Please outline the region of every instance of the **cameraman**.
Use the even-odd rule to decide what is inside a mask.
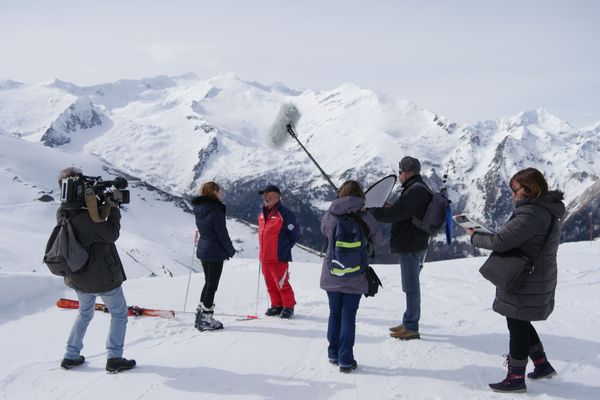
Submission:
[[[67,341],[66,352],[61,363],[61,368],[68,369],[84,364],[85,359],[80,353],[87,328],[94,315],[96,297],[100,296],[111,314],[111,323],[106,343],[107,353],[106,371],[114,373],[135,368],[136,361],[122,358],[128,315],[128,309],[121,285],[127,279],[116,248],[115,243],[119,236],[121,215],[118,206],[107,198],[102,207],[111,207],[106,221],[96,223],[91,218],[87,209],[83,206],[76,208],[66,207],[62,203],[57,212],[57,219],[64,215],[69,219],[79,243],[89,252],[89,259],[81,271],[64,278],[65,284],[76,291],[80,304],[78,316],[74,323]],[[59,178],[59,187],[64,178],[82,175],[82,171],[71,167],[61,171]]]

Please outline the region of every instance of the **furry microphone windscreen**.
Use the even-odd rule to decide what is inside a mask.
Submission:
[[[290,136],[287,130],[287,126],[291,122],[294,127],[300,119],[301,115],[297,107],[292,103],[283,103],[279,110],[274,121],[269,130],[267,139],[269,146],[275,148],[282,147]]]

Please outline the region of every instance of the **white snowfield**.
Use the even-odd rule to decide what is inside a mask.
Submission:
[[[426,264],[422,273],[423,305],[421,327],[422,339],[405,342],[388,337],[388,328],[399,323],[405,303],[400,284],[399,267],[393,265],[375,266],[385,286],[375,298],[362,299],[357,318],[355,356],[360,367],[349,375],[339,373],[338,368],[328,363],[326,334],[328,310],[326,293],[319,289],[320,264],[292,262],[291,279],[297,298],[296,315],[289,321],[261,315],[268,304],[261,278],[258,320],[237,321],[235,315],[254,314],[258,273],[256,259],[235,259],[227,262],[215,300],[218,317],[225,325],[225,330],[201,333],[193,328],[193,311],[203,283],[203,274],[193,274],[186,314],[182,312],[187,276],[129,279],[123,286],[129,304],[155,308],[176,309],[176,318],[130,317],[126,339],[125,356],[135,358],[139,364],[136,369],[115,375],[105,373],[105,340],[110,317],[98,311],[88,330],[83,351],[87,363],[68,372],[59,367],[67,336],[77,311],[57,309],[52,303],[60,297],[75,298],[75,292],[64,287],[60,279],[43,273],[0,272],[0,341],[2,345],[0,369],[0,399],[385,399],[598,399],[600,395],[600,299],[597,294],[600,284],[600,241],[563,244],[559,251],[559,279],[555,310],[548,321],[535,323],[558,376],[551,380],[528,381],[528,393],[524,395],[495,394],[486,385],[501,380],[505,374],[502,355],[508,352],[508,336],[504,319],[491,310],[493,287],[476,272],[484,259],[474,258]]]

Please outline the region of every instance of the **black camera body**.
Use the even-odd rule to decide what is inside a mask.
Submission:
[[[130,194],[129,190],[124,190],[128,185],[127,179],[121,177],[117,177],[111,181],[105,181],[100,177],[85,176],[80,174],[62,179],[61,186],[61,201],[66,209],[77,209],[86,207],[85,197],[87,193],[93,193],[96,197],[99,204],[103,203],[106,196],[114,203],[118,205],[130,203]]]

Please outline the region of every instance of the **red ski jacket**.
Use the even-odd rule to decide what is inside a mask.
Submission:
[[[269,211],[264,207],[258,217],[259,233],[259,260],[266,263],[285,262],[292,261],[291,249],[299,239],[301,234],[301,230],[298,224],[294,213],[279,203]]]

